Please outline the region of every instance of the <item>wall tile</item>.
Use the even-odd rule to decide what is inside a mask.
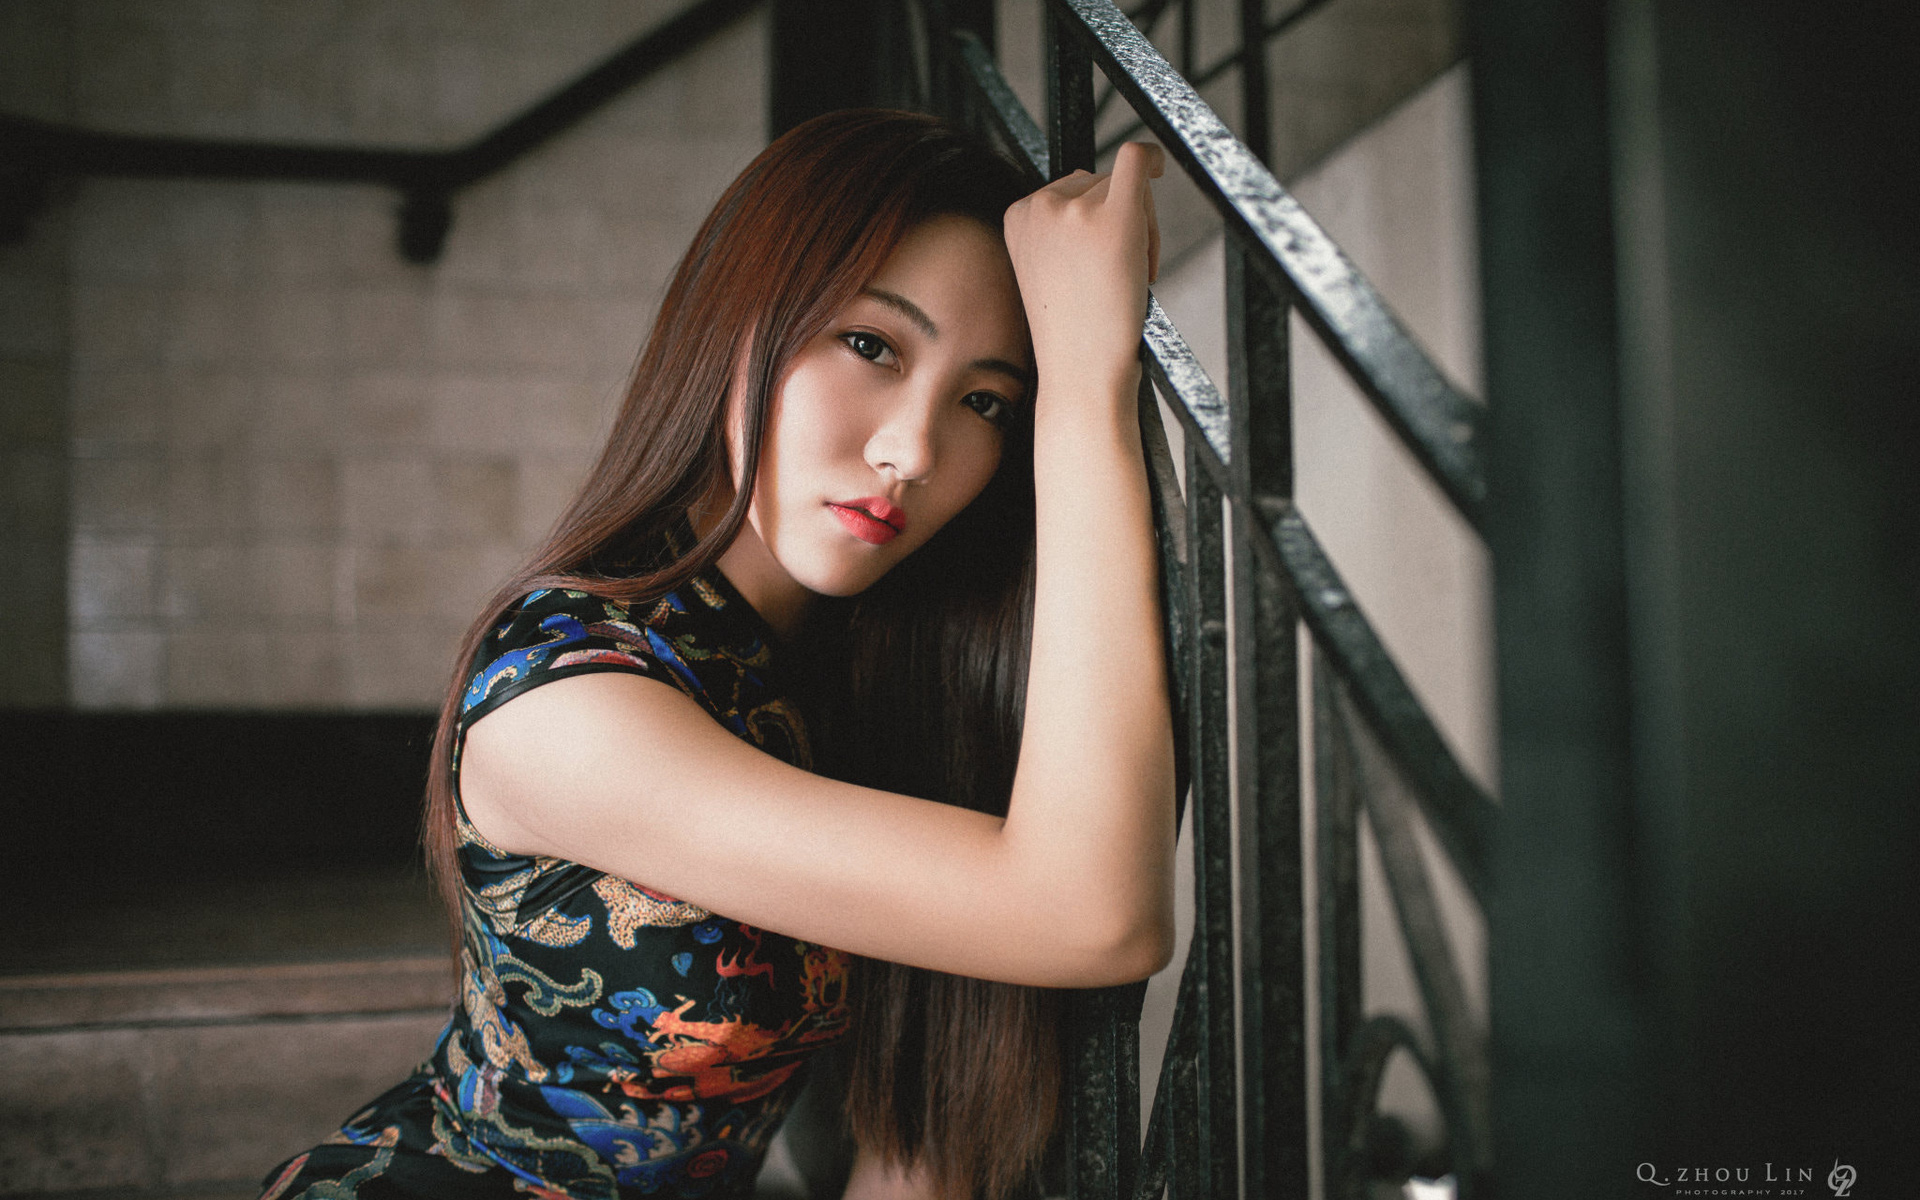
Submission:
[[[258,231],[256,196],[259,188],[214,181],[183,181],[175,183],[167,195],[167,221],[173,261],[181,275],[203,280],[217,280],[224,284],[238,284],[257,275]]]
[[[97,454],[134,449],[157,449],[165,437],[167,403],[161,382],[153,370],[107,368],[98,370],[76,369],[68,380],[70,434],[74,453],[81,455]]]
[[[159,551],[153,538],[128,537],[110,538],[76,538],[69,552],[68,594],[71,613],[79,626],[102,619],[151,617],[157,615]]]
[[[167,490],[167,519],[171,537],[243,531],[253,525],[252,501],[249,495],[248,456],[238,452],[185,454],[177,452],[168,465]]]
[[[518,536],[522,544],[533,545],[548,531],[583,483],[593,458],[591,453],[572,455],[527,455],[521,459],[516,473]]]
[[[63,445],[67,429],[65,415],[68,387],[66,373],[57,362],[16,359],[0,359],[0,449],[11,450],[36,449],[56,452]]]
[[[384,187],[202,181],[96,181],[82,185],[69,211],[76,235],[0,304],[16,342],[71,364],[69,420],[41,430],[31,406],[11,405],[3,432],[12,441],[66,440],[67,458],[7,459],[8,488],[19,492],[0,529],[10,540],[80,528],[87,548],[51,578],[81,584],[75,632],[150,648],[107,671],[108,643],[68,673],[91,703],[266,705],[431,704],[440,689],[450,639],[570,496],[604,433],[663,283],[709,203],[759,145],[762,86],[688,87],[674,68],[652,86],[457,197],[446,254],[432,267],[405,263],[396,252],[396,194]],[[443,145],[480,132],[676,10],[680,0],[594,0],[559,11],[514,0],[181,0],[169,5],[96,0],[60,13],[75,26],[75,96],[107,125],[195,136],[249,131],[294,140]],[[755,18],[696,56],[736,80],[759,72],[764,30]],[[0,366],[0,390],[25,398],[35,387]]]
[[[163,359],[171,366],[216,366],[248,361],[258,354],[261,336],[260,297],[251,289],[197,281],[170,293],[164,317]]]
[[[107,629],[76,628],[70,636],[70,692],[73,704],[82,709],[149,709],[160,707],[166,697],[164,684],[168,639],[156,624],[133,625]]]
[[[0,355],[34,359],[55,359],[64,352],[66,342],[60,288],[54,281],[33,278],[9,272],[0,275]]]
[[[249,544],[229,541],[170,546],[163,557],[161,610],[172,622],[195,622],[209,619],[251,616],[262,612],[257,564]]]
[[[170,450],[177,455],[198,455],[214,452],[237,453],[253,444],[262,413],[260,376],[247,369],[243,362],[171,367],[159,373],[157,384],[164,400],[166,437]]]
[[[339,412],[339,385],[327,362],[268,370],[259,383],[252,446],[263,455],[311,455],[332,451],[348,437]]]
[[[256,216],[261,267],[269,279],[287,277],[304,280],[331,278],[337,273],[341,244],[341,212],[351,190],[333,185],[276,184],[259,190]]]
[[[429,302],[426,288],[416,285],[382,286],[363,284],[348,287],[341,296],[338,359],[345,364],[401,367],[419,364],[429,352],[427,311]]]
[[[266,542],[256,547],[251,557],[259,611],[279,620],[290,618],[331,620],[334,615],[335,601],[334,581],[338,551],[331,541],[321,542],[288,540]]]
[[[436,709],[452,672],[460,635],[475,613],[469,611],[456,618],[387,618],[363,621],[350,648],[350,702],[356,707],[376,709]]]
[[[74,529],[81,532],[159,532],[165,524],[165,461],[157,456],[82,458],[71,462],[69,511]]]
[[[76,365],[89,368],[118,364],[157,364],[160,359],[169,301],[166,291],[155,285],[130,283],[107,283],[76,280],[72,292],[69,344],[71,359]]]
[[[448,544],[513,542],[517,533],[517,461],[508,457],[481,459],[437,459],[430,465],[431,508],[439,534]]]
[[[271,669],[267,636],[256,623],[234,620],[217,623],[205,622],[174,628],[169,636],[165,683],[166,704],[181,707],[257,706],[265,690],[264,679]]]
[[[261,682],[260,702],[265,706],[280,708],[341,708],[350,704],[350,669],[341,633],[327,622],[315,621],[300,623],[281,623],[267,630],[266,658],[271,665]]]
[[[69,469],[67,461],[55,451],[26,450],[0,455],[0,496],[5,504],[0,510],[0,530],[13,535],[64,536],[69,530]]]
[[[108,3],[75,6],[74,117],[80,124],[138,132],[157,131],[167,126],[170,117],[169,90],[163,32],[138,5]]]
[[[344,462],[342,476],[342,516],[347,534],[356,546],[369,547],[397,544],[422,544],[430,538],[437,518],[428,462],[417,455],[404,458],[355,458]]]
[[[255,97],[255,126],[262,137],[353,141],[347,120],[346,81],[355,70],[336,33],[323,19],[294,22],[281,17],[264,24],[260,44],[260,78]]]
[[[67,119],[70,91],[72,19],[67,4],[55,0],[15,0],[0,7],[0,103],[8,112],[54,122]]]
[[[351,372],[341,384],[338,420],[345,445],[394,451],[422,443],[426,437],[428,401],[431,376],[414,366]]]
[[[278,287],[267,289],[259,296],[261,343],[259,349],[269,360],[308,366],[331,361],[339,352],[339,297],[331,290]]]
[[[169,110],[175,122],[201,136],[255,137],[256,98],[260,87],[260,60],[253,30],[243,27],[196,27],[182,23],[168,28],[164,42]]]
[[[260,458],[249,463],[249,484],[255,527],[267,531],[321,533],[339,529],[339,465],[332,459],[276,459]]]
[[[70,260],[75,275],[81,278],[163,280],[175,270],[175,244],[168,231],[168,195],[177,184],[155,180],[88,179],[81,183],[76,197]]]

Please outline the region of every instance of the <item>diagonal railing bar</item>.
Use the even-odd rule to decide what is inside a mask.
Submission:
[[[1204,440],[1212,452],[1209,470],[1222,470],[1233,462],[1227,403],[1159,302],[1150,296],[1143,338],[1150,352],[1148,366],[1164,392],[1180,397],[1171,407],[1187,433]],[[991,55],[975,35],[962,30],[954,35],[965,66],[984,99],[986,112],[998,134],[1023,156],[1037,182],[1046,179],[1047,138],[1005,81]],[[1218,482],[1227,487],[1224,473]]]
[[[1249,258],[1284,291],[1417,460],[1472,526],[1483,527],[1486,484],[1480,449],[1484,407],[1455,388],[1420,349],[1369,282],[1299,204],[1237,140],[1223,122],[1109,0],[1047,0],[1064,31],[1080,38],[1096,63],[1147,122],[1150,129],[1222,215],[1230,235],[1259,250]]]
[[[0,113],[0,141],[16,170],[34,168],[65,174],[152,175],[383,183],[406,189],[456,190],[501,169],[521,155],[578,123],[624,90],[752,10],[759,0],[697,0],[507,121],[465,145],[446,149],[355,147],[122,134],[72,127]]]
[[[1220,514],[1223,500],[1250,531],[1251,560],[1234,571],[1253,571],[1252,602],[1241,616],[1259,630],[1291,628],[1294,615],[1303,621],[1349,706],[1374,735],[1368,748],[1392,761],[1479,902],[1486,903],[1489,833],[1498,808],[1460,766],[1288,495],[1285,431],[1272,446],[1236,448],[1248,435],[1235,422],[1259,420],[1265,393],[1243,412],[1231,409],[1157,301],[1151,301],[1143,336],[1149,374],[1186,433],[1185,554],[1169,549],[1168,510],[1156,508],[1156,529],[1171,567],[1186,574],[1185,604],[1168,603],[1170,636],[1188,639],[1179,659],[1194,664],[1181,682],[1189,712],[1197,883],[1224,883],[1231,871],[1225,824],[1231,802],[1224,788],[1224,730],[1226,694],[1219,558],[1224,545]],[[1234,1164],[1236,1138],[1220,1126],[1239,1112],[1250,1140],[1272,1132],[1295,1141],[1291,1109],[1268,1107],[1272,1101],[1291,1106],[1292,1085],[1285,1072],[1265,1080],[1269,1052],[1291,1063],[1299,1046],[1254,1050],[1241,1065],[1233,1051],[1235,1033],[1297,1038],[1303,1031],[1289,1016],[1276,1021],[1275,1014],[1236,1016],[1221,1003],[1234,1000],[1234,984],[1256,976],[1265,989],[1264,934],[1234,946],[1233,923],[1225,923],[1228,895],[1197,897],[1193,945],[1185,970],[1162,1083],[1132,1188],[1143,1198],[1166,1186],[1170,1197],[1233,1194],[1240,1168],[1248,1172],[1244,1186],[1258,1187],[1270,1175],[1284,1184],[1295,1177],[1291,1160],[1249,1141],[1239,1168]],[[1328,1124],[1325,1134],[1331,1184],[1350,1190],[1364,1186],[1364,1141],[1386,1059],[1396,1047],[1407,1049],[1441,1101],[1463,1157],[1465,1187],[1478,1188],[1484,1123],[1472,1106],[1473,1080],[1485,1078],[1484,1054],[1474,1059],[1473,1025],[1458,1019],[1445,982],[1452,965],[1443,941],[1427,936],[1439,927],[1429,889],[1408,879],[1396,825],[1385,840],[1396,857],[1401,923],[1422,946],[1437,1003],[1429,1003],[1444,1053],[1436,1060],[1400,1020],[1385,1016],[1362,1022],[1357,1007],[1357,948],[1337,959],[1347,978],[1335,990],[1322,1069]],[[1061,48],[1063,33],[1055,28],[1050,50],[1058,114],[1052,148],[999,75],[993,60],[977,42],[962,38],[958,54],[983,98],[981,113],[1041,180],[1059,173],[1049,152],[1071,147],[1082,158],[1090,115],[1076,98],[1087,79]],[[1299,763],[1283,753],[1269,763],[1263,751],[1247,762],[1264,808],[1270,785],[1286,790]],[[1256,239],[1243,239],[1241,260],[1254,262],[1239,287],[1290,276]],[[1127,1171],[1105,1160],[1075,1178],[1084,1195],[1108,1195],[1131,1180]],[[1325,754],[1353,763],[1351,730],[1344,726],[1315,731]],[[1286,369],[1284,344],[1249,352],[1241,373]],[[1102,1098],[1086,1110],[1102,1130],[1101,1145],[1124,1157],[1126,1152],[1111,1139],[1120,1131]],[[1280,670],[1285,656],[1264,642],[1240,664],[1240,672]],[[1048,25],[1071,29],[1084,0],[1051,0]],[[1241,336],[1272,323],[1257,304],[1235,315],[1230,277],[1229,320],[1248,327]],[[1166,451],[1150,436],[1146,447],[1156,490],[1167,488]],[[1254,926],[1279,929],[1285,903],[1269,912],[1263,899]],[[1277,883],[1276,896],[1293,891],[1287,871],[1277,869],[1271,881],[1260,871],[1261,889]],[[1432,371],[1381,308],[1388,331]],[[1266,1009],[1264,990],[1240,996],[1244,1006]],[[1118,1034],[1109,1020],[1089,1027],[1099,1040]],[[1169,1132],[1175,1121],[1199,1133],[1190,1143]],[[1265,715],[1274,697],[1240,697]],[[1235,1079],[1236,1066],[1264,1072],[1262,1079]],[[1355,792],[1362,788],[1349,764],[1342,785]],[[1357,353],[1341,357],[1350,374],[1358,374]],[[1404,796],[1384,820],[1404,819]],[[1351,893],[1351,878],[1322,897]],[[1316,673],[1317,698],[1334,691]],[[1350,819],[1333,835],[1353,841]],[[1477,409],[1473,401],[1448,390],[1453,402]],[[1289,282],[1289,293],[1306,301],[1306,288]],[[1358,929],[1330,925],[1337,940]],[[1242,728],[1242,743],[1250,733],[1266,743],[1264,732]],[[1272,832],[1254,822],[1263,846]],[[1156,413],[1142,397],[1142,421]],[[1256,846],[1255,862],[1275,857]],[[1071,91],[1058,83],[1073,70]],[[1111,1048],[1095,1057],[1112,1065]],[[1372,294],[1355,273],[1361,293]]]
[[[1417,840],[1401,784],[1379,765],[1369,746],[1358,745],[1345,715],[1347,701],[1336,684],[1329,710],[1343,758],[1357,767],[1360,794],[1373,832],[1384,876],[1433,1034],[1433,1057],[1439,1096],[1448,1122],[1456,1175],[1469,1195],[1476,1192],[1486,1170],[1491,1134],[1487,1104],[1489,1078],[1486,1037],[1473,1015]]]
[[[1479,901],[1484,903],[1491,825],[1496,806],[1463,770],[1296,509],[1289,509],[1269,531],[1284,574],[1296,591],[1303,616],[1355,694],[1356,704],[1396,763],[1404,770]],[[1188,435],[1205,445],[1199,462],[1236,505],[1244,503],[1234,490],[1229,414],[1226,401],[1156,299],[1151,301],[1143,336],[1149,350],[1148,366]],[[963,33],[958,38],[963,56],[996,129],[1013,145],[1027,150],[1036,177],[1044,176],[1045,138],[977,39]]]
[[[1262,42],[1270,42],[1290,29],[1301,20],[1328,4],[1333,0],[1304,0],[1300,4],[1266,24],[1261,31]],[[1236,51],[1219,59],[1197,72],[1181,71],[1183,75],[1197,91],[1241,64],[1242,54]],[[1103,141],[1097,147],[1098,154],[1103,157],[1128,140],[1147,129],[1145,122],[1138,118]]]
[[[1343,1084],[1339,1106],[1329,1115],[1342,1146],[1337,1162],[1330,1164],[1327,1194],[1333,1200],[1366,1200],[1371,1194],[1366,1176],[1368,1134],[1389,1060],[1396,1049],[1405,1051],[1436,1098],[1445,1103],[1439,1071],[1414,1030],[1398,1017],[1381,1013],[1368,1018],[1356,1032],[1342,1060]]]
[[[747,14],[760,0],[697,0],[505,122],[463,146],[441,149],[348,146],[140,135],[84,129],[0,113],[0,159],[7,162],[0,180],[42,181],[57,176],[175,177],[380,184],[401,190],[400,247],[408,260],[425,263],[437,259],[452,219],[451,194],[501,170],[526,153],[578,124],[611,100]],[[0,207],[25,205],[26,214],[44,200],[44,187],[19,188],[0,198]],[[26,218],[18,210],[6,214],[5,229],[24,231]]]
[[[1046,181],[1048,166],[1048,150],[1046,136],[1002,75],[990,52],[972,30],[956,30],[953,37],[967,74],[985,102],[984,110],[994,129],[1021,158],[1036,183]]]
[[[1128,20],[1149,36],[1170,5],[1177,2],[1184,8],[1189,6],[1190,0],[1150,0],[1126,14]],[[1098,89],[1094,107],[1096,120],[1119,94],[1108,82],[1104,87]]]
[[[1298,510],[1290,506],[1265,519],[1266,538],[1256,540],[1262,551],[1276,555],[1281,572],[1294,589],[1304,621],[1351,693],[1356,706],[1391,758],[1404,771],[1440,839],[1480,904],[1486,904],[1493,823],[1498,807],[1465,772],[1420,703]]]
[[[1132,1195],[1135,1200],[1156,1200],[1166,1186],[1178,1152],[1169,1142],[1177,1134],[1179,1109],[1189,1105],[1199,1082],[1198,1043],[1200,990],[1204,967],[1198,958],[1190,956],[1182,972],[1172,1020],[1172,1025],[1150,1111],[1139,1169]]]

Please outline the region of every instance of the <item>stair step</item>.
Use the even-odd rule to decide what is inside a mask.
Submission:
[[[181,1025],[445,1009],[453,978],[448,957],[436,955],[359,961],[160,969],[0,977],[0,1033],[110,1026]]]
[[[0,978],[0,1195],[133,1195],[210,1200],[250,1194],[270,1166],[322,1139],[353,1111],[405,1075],[428,1054],[447,1017],[453,982],[445,956],[45,974]]]

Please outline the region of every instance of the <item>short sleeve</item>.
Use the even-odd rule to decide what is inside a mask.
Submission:
[[[633,620],[627,605],[588,593],[560,588],[532,592],[507,611],[477,649],[460,703],[459,729],[462,734],[475,721],[509,699],[543,683],[573,675],[611,671],[639,674],[673,683],[675,675],[662,663],[662,651],[674,657],[649,626]]]

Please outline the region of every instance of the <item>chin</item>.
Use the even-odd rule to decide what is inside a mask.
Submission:
[[[844,598],[855,596],[865,591],[879,581],[898,560],[896,556],[888,556],[883,565],[873,561],[861,562],[837,555],[822,554],[807,562],[788,565],[788,573],[807,590],[817,595]]]

